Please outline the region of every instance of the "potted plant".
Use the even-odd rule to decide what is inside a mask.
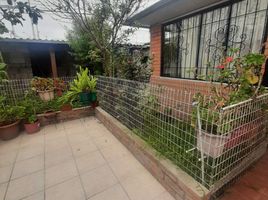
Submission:
[[[97,82],[97,78],[93,77],[95,76],[90,76],[90,79],[88,83],[89,88],[90,92],[90,100],[93,106],[95,107],[96,105],[97,97],[96,88]]]
[[[37,77],[32,79],[31,84],[32,90],[37,92],[40,98],[44,101],[49,101],[53,99],[54,99],[54,87],[53,80],[49,78],[43,78]]]
[[[71,90],[69,91],[68,91],[59,98],[58,101],[61,106],[61,111],[68,111],[72,110],[73,105],[73,101],[77,99],[79,93]]]
[[[58,111],[60,110],[60,105],[58,101],[58,99],[53,99],[53,100],[45,102],[42,109],[43,110],[43,114],[45,118],[51,118],[49,119],[54,120],[55,116],[56,118],[57,112]]]
[[[14,138],[18,136],[20,131],[20,122],[23,117],[24,110],[25,108],[21,106],[14,105],[10,105],[6,103],[5,102],[5,98],[0,96],[0,138],[3,140],[9,140]]]
[[[38,102],[38,100],[31,96],[26,96],[24,100],[21,103],[21,105],[25,108],[24,115],[24,127],[26,131],[28,134],[32,134],[37,132],[40,131],[40,122],[38,118],[37,117],[37,112],[41,107],[40,102]]]
[[[74,93],[79,95],[80,102],[85,106],[86,106],[90,105],[91,99],[90,92],[90,88],[89,86],[91,79],[90,77],[88,68],[83,69],[80,65],[79,73],[78,71],[77,76],[74,80],[70,85],[70,91],[72,91]]]
[[[67,89],[67,85],[66,85],[65,81],[59,78],[55,78],[53,81],[54,86],[57,96],[60,97],[62,96],[64,91]]]
[[[223,57],[221,64],[216,67],[216,73],[214,69],[209,76],[211,83],[211,90],[212,92],[210,100],[206,99],[204,95],[199,94],[195,100],[197,102],[193,110],[192,125],[195,126],[197,134],[197,148],[206,154],[214,158],[221,156],[225,148],[232,148],[238,145],[253,134],[256,133],[248,130],[255,130],[256,123],[251,120],[255,116],[249,116],[241,120],[230,123],[232,114],[228,114],[229,120],[221,112],[222,108],[241,102],[248,99],[251,99],[264,92],[264,90],[261,85],[265,67],[263,64],[265,59],[262,54],[255,54],[251,53],[241,57],[234,57],[238,50],[231,50],[231,55]],[[215,73],[217,78],[216,81],[221,84],[214,84]]]

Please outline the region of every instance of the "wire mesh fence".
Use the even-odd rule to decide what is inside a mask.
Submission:
[[[9,80],[4,82],[0,84],[0,96],[4,96],[9,103],[13,104],[18,102],[22,100],[27,92],[31,89],[31,80],[33,79],[16,79],[12,80]],[[71,82],[74,78],[75,77],[59,77],[67,83]]]
[[[201,105],[211,102],[211,96],[204,96],[201,100],[194,91],[189,92],[161,86],[153,84],[149,84],[114,78],[104,77],[99,77],[97,87],[98,96],[101,107],[116,118],[144,140],[164,156],[169,159],[200,183],[213,192],[217,191],[229,182],[261,155],[261,147],[266,136],[265,117],[265,112],[264,105],[268,103],[268,94],[263,95],[253,100],[249,100],[217,111],[205,108]]]

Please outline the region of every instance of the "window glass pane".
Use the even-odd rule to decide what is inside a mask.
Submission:
[[[164,76],[175,77],[177,76],[177,56],[178,40],[178,29],[176,24],[170,24],[172,25],[165,26],[164,28],[164,32],[165,40],[164,38],[163,59],[164,59],[163,64],[163,74]]]
[[[250,52],[261,52],[262,43],[264,32],[265,24],[265,20],[267,13],[268,0],[244,0],[233,5],[232,16],[230,22],[230,36],[228,42],[228,48],[237,48],[241,49],[241,54],[243,55]]]
[[[200,15],[182,20],[182,24],[183,24],[180,34],[179,52],[178,59],[179,72],[179,76],[183,78],[193,79],[195,78],[196,64],[197,54],[198,38],[200,23]]]
[[[226,33],[228,29],[227,22],[228,24],[228,16],[230,7],[229,6],[223,7],[203,14],[202,27],[200,41],[199,57],[198,66],[198,77],[201,79],[207,79],[211,74],[215,74],[215,66],[219,64],[221,58],[226,45],[225,46],[226,38]]]

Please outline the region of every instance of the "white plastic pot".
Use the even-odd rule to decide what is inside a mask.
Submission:
[[[198,131],[200,130],[197,130],[197,146],[198,150],[203,152],[204,154],[209,156],[213,158],[216,158],[222,155],[226,144],[228,142],[229,138],[228,136],[218,135],[211,134],[201,130],[202,134],[200,135]],[[201,143],[202,145],[202,150],[201,147]]]
[[[54,90],[50,90],[48,91],[38,91],[39,96],[41,99],[41,100],[45,101],[49,101],[54,99]]]

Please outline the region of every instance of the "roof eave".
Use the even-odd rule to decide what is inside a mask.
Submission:
[[[154,12],[158,9],[162,7],[168,6],[167,5],[171,2],[175,1],[177,0],[160,0],[160,1],[152,5],[138,13],[128,19],[125,23],[125,25],[127,25],[136,27],[149,28],[150,26],[150,24],[138,24],[139,21],[146,16]]]

